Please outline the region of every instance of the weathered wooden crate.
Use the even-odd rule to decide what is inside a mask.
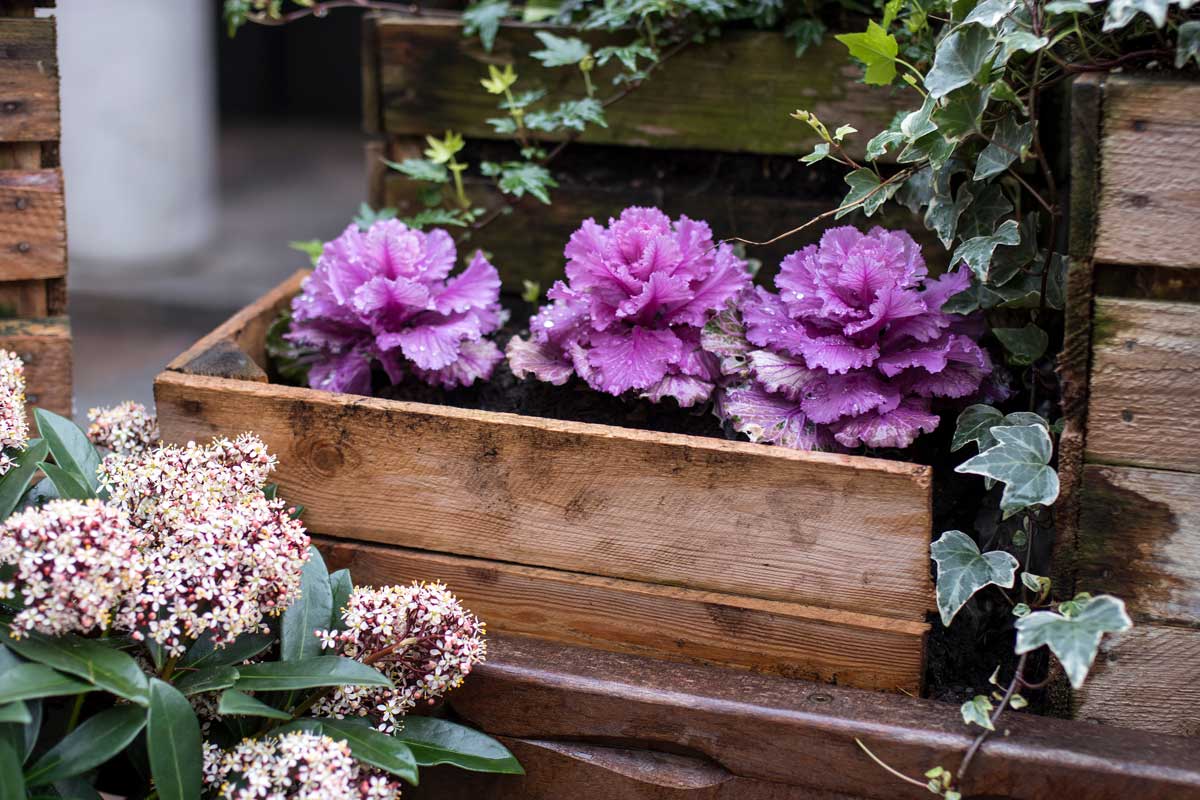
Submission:
[[[516,213],[472,234],[469,244],[492,252],[506,290],[521,291],[523,279],[539,280],[544,288],[562,275],[564,243],[586,217],[606,220],[628,205],[657,205],[673,217],[682,214],[710,222],[718,239],[735,236],[763,241],[837,206],[846,190],[840,174],[806,167],[797,161],[816,141],[808,126],[787,116],[798,108],[809,109],[831,124],[850,123],[865,134],[848,139],[848,151],[859,156],[869,133],[884,129],[907,99],[871,90],[846,56],[845,48],[831,38],[797,59],[793,43],[777,31],[726,31],[719,39],[688,47],[662,64],[644,84],[607,108],[608,128],[591,127],[550,166],[560,185],[548,207],[529,197],[519,201]],[[381,136],[367,147],[371,205],[396,207],[406,216],[422,210],[421,184],[385,167],[381,159],[399,160],[421,154],[425,135],[457,130],[472,140],[501,139],[484,120],[498,115],[494,98],[479,87],[489,64],[514,63],[524,82],[540,82],[548,91],[547,103],[582,94],[581,79],[576,69],[545,70],[526,54],[540,47],[534,32],[553,29],[538,25],[505,24],[491,53],[485,52],[476,39],[464,37],[458,17],[389,15],[368,16],[364,36],[364,113],[366,130]],[[794,237],[751,253],[771,269],[784,254],[820,237],[820,225]],[[475,204],[494,209],[506,202],[486,179],[467,178],[467,191]],[[933,242],[924,228],[907,213],[892,208],[871,222],[911,228],[920,241]],[[609,69],[600,69],[594,80],[600,98],[611,92]],[[628,40],[608,34],[586,34],[595,44]],[[497,158],[517,158],[516,145],[494,145],[503,149]],[[779,77],[788,76],[786,92]]]
[[[156,380],[155,393],[164,438],[178,442],[255,430],[278,456],[281,494],[306,506],[306,522],[337,562],[352,563],[358,580],[373,584],[443,577],[494,630],[613,650],[716,663],[875,689],[919,691],[927,615],[932,603],[928,550],[931,527],[931,469],[920,465],[857,457],[796,451],[753,444],[331,393],[267,383],[263,338],[266,328],[299,288],[301,272],[178,357]]]
[[[634,656],[604,653],[497,635],[489,644],[489,658],[448,701],[465,721],[501,738],[525,766],[526,776],[477,775],[442,767],[422,771],[421,786],[412,788],[410,797],[443,800],[560,800],[577,796],[595,800],[920,800],[931,796],[926,788],[903,783],[869,760],[858,742],[903,774],[918,778],[935,764],[955,771],[974,737],[955,705],[731,671],[711,666],[667,665]],[[1030,800],[1194,800],[1200,797],[1200,759],[1192,739],[1013,713],[1004,717],[1003,733],[987,740],[960,785],[964,797]]]
[[[1078,82],[1073,91],[1072,230],[1067,345],[1063,360],[1068,424],[1063,449],[1069,495],[1059,550],[1060,574],[1079,590],[1108,591],[1126,599],[1137,624],[1132,631],[1105,643],[1096,668],[1075,701],[1078,716],[1119,725],[1200,736],[1200,496],[1200,430],[1195,403],[1200,394],[1200,171],[1193,154],[1200,148],[1200,84],[1122,76]]]
[[[29,402],[65,415],[72,414],[72,367],[70,327],[66,315],[66,233],[62,171],[59,164],[60,123],[55,18],[34,18],[34,8],[54,5],[40,0],[18,0],[0,5],[0,347],[17,353],[25,360]]]

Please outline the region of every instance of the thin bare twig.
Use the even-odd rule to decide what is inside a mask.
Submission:
[[[370,10],[395,11],[415,14],[419,12],[419,6],[414,3],[388,2],[388,0],[327,0],[326,2],[316,3],[310,7],[302,8],[274,17],[265,12],[256,12],[245,15],[248,21],[265,26],[282,26],[308,16],[324,17],[329,11],[341,8],[356,8]]]
[[[921,781],[907,776],[888,765],[876,756],[871,751],[861,740],[856,737],[855,741],[862,751],[867,755],[878,765],[890,774],[897,778],[906,782],[924,789],[928,787],[927,782]]]

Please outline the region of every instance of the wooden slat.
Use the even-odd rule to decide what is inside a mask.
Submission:
[[[7,281],[61,277],[66,274],[66,225],[61,171],[57,169],[32,171],[0,171],[0,280]]]
[[[1077,558],[1077,590],[1110,592],[1126,600],[1136,618],[1200,625],[1200,475],[1132,468],[1089,465],[1085,470]]]
[[[1167,734],[1200,737],[1200,633],[1200,629],[1146,624],[1102,643],[1100,655],[1084,686],[1075,696],[1076,715],[1079,719]],[[1193,739],[1195,750],[1194,764],[1200,764],[1200,739]]]
[[[470,723],[496,735],[527,739],[581,741],[673,753],[711,761],[734,776],[808,788],[814,798],[826,798],[822,792],[885,800],[929,798],[927,790],[903,784],[871,762],[854,741],[858,738],[883,760],[907,775],[919,777],[934,764],[954,769],[974,736],[954,705],[700,666],[668,664],[634,656],[613,654],[509,637],[491,637],[489,661],[478,668],[464,686],[449,696],[453,708]],[[1016,798],[1020,800],[1194,800],[1200,797],[1200,750],[1193,740],[1014,713],[1004,718],[1003,733],[987,740],[962,785],[964,796]]]
[[[1100,213],[1095,259],[1102,262],[1188,267],[1200,267],[1200,192],[1196,191],[1195,157],[1200,148],[1200,84],[1112,75],[1105,84]]]
[[[643,85],[606,110],[608,128],[589,127],[581,141],[643,147],[711,150],[799,155],[810,150],[815,138],[807,125],[787,118],[798,106],[815,112],[830,125],[849,123],[862,132],[882,130],[907,100],[863,85],[843,46],[831,39],[796,58],[793,42],[780,33],[730,30],[709,43],[689,47],[665,63]],[[486,64],[514,63],[521,80],[518,89],[542,85],[551,92],[544,102],[552,109],[561,99],[582,97],[585,89],[578,69],[544,69],[528,54],[543,47],[533,32],[549,28],[517,24],[503,26],[491,54],[484,52],[476,37],[464,38],[457,18],[390,16],[378,19],[378,48],[368,55],[379,59],[382,120],[385,132],[400,134],[429,134],[452,128],[472,138],[499,138],[486,120],[500,115],[495,97],[482,90],[478,81],[487,75]],[[602,98],[617,90],[611,86],[614,67],[598,68],[593,79]],[[629,42],[631,34],[588,34],[594,42]],[[850,137],[848,150],[860,154],[869,135]],[[786,88],[780,76],[789,76]]]
[[[744,443],[321,392],[309,389],[165,372],[156,381],[156,400],[164,437],[175,442],[254,429],[280,459],[280,491],[306,506],[306,521],[318,533],[553,568],[921,620],[932,603],[927,549],[931,529],[929,467],[835,454],[807,453]],[[354,514],[346,514],[346,498],[355,498]]]
[[[840,197],[799,193],[780,194],[726,183],[722,169],[734,157],[714,157],[704,170],[688,176],[650,180],[646,177],[657,173],[652,155],[629,162],[623,170],[605,170],[601,177],[594,168],[556,163],[554,173],[560,185],[553,193],[554,204],[547,206],[532,198],[523,199],[512,217],[502,218],[474,234],[460,249],[485,248],[499,270],[505,291],[521,292],[524,280],[538,281],[544,289],[563,277],[563,248],[583,220],[592,217],[603,223],[629,205],[658,206],[674,218],[682,214],[709,223],[717,240],[734,236],[763,242],[838,205]],[[914,216],[898,206],[888,206],[869,221],[857,214],[832,224],[882,225],[888,227],[906,227],[924,247],[926,256],[932,266],[944,260],[942,248]],[[396,206],[404,217],[425,209],[420,194],[427,186],[388,169],[377,181],[383,193],[372,198],[374,207]],[[780,260],[789,253],[819,239],[827,226],[815,226],[771,246],[748,248],[747,256],[763,261],[762,277],[773,275]],[[501,207],[506,201],[489,181],[469,178],[465,184],[472,202],[487,208]],[[409,139],[392,140],[390,159],[402,159],[404,151],[418,150]],[[782,182],[799,179],[800,165],[787,164],[794,171],[774,176],[776,189]]]
[[[73,415],[72,376],[73,362],[69,321],[65,317],[33,320],[0,320],[0,348],[16,353],[25,363],[25,373],[30,414],[34,405],[68,417]]]
[[[495,633],[518,634],[614,651],[734,666],[769,673],[873,689],[919,693],[923,667],[923,641],[928,625],[861,614],[532,567],[326,539],[319,542],[331,569],[348,567],[358,584],[383,585],[435,579],[444,581]]]
[[[1200,303],[1174,303],[1157,301],[1096,298],[1093,328],[1093,359],[1089,405],[1086,456],[1088,461],[1153,467],[1200,472],[1200,415],[1195,413],[1195,403],[1200,394]]]
[[[60,128],[55,19],[51,17],[38,19],[0,19],[0,142],[59,140]]]

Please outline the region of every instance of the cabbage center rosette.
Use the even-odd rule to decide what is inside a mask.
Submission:
[[[557,281],[547,294],[551,301],[529,320],[529,339],[512,338],[506,353],[515,376],[532,376],[559,386],[576,374],[595,390],[618,396],[634,390],[655,403],[672,396],[683,407],[707,401],[721,376],[717,360],[700,348],[700,329],[716,311],[748,287],[751,279],[745,264],[728,245],[715,246],[709,225],[682,216],[673,222],[659,209],[630,207],[605,227],[588,218],[572,236],[565,249],[567,282]]]
[[[976,340],[983,330],[976,319],[941,311],[947,299],[969,287],[969,273],[960,269],[930,280],[918,245],[907,233],[874,228],[867,235],[850,226],[827,230],[820,242],[786,256],[775,281],[778,294],[759,287],[704,328],[703,347],[718,357],[729,382],[717,398],[717,415],[753,440],[802,449],[830,449],[840,447],[902,448],[937,427],[940,418],[930,410],[930,398],[963,398],[976,394],[994,366]]]
[[[326,244],[313,274],[306,278],[292,305],[292,326],[285,339],[314,351],[308,379],[312,388],[369,395],[373,367],[378,364],[394,384],[410,372],[427,383],[452,388],[488,378],[503,356],[495,344],[484,337],[498,329],[505,318],[499,302],[500,279],[494,266],[478,250],[464,271],[448,279],[458,256],[451,236],[441,228],[422,233],[394,219],[374,223],[365,231],[352,224],[336,239]]]

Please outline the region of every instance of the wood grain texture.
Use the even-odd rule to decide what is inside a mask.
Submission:
[[[525,635],[600,649],[739,667],[767,673],[865,688],[919,693],[923,668],[923,645],[927,624],[729,595],[402,549],[324,540],[318,542],[331,569],[349,568],[357,584],[384,585],[436,579],[446,582],[470,609],[486,621],[490,632]]]
[[[860,72],[846,59],[844,47],[831,39],[796,58],[793,42],[780,33],[730,30],[709,43],[688,47],[660,67],[649,81],[606,110],[608,128],[590,126],[580,141],[642,147],[709,150],[797,155],[808,152],[816,140],[809,126],[787,119],[797,107],[809,109],[831,124],[850,124],[862,131],[883,130],[906,101],[860,83]],[[577,68],[546,70],[528,55],[544,46],[533,35],[544,26],[506,24],[498,35],[493,53],[484,52],[476,37],[464,37],[457,18],[388,16],[378,17],[378,47],[367,56],[379,59],[379,103],[384,131],[397,134],[429,134],[453,128],[470,138],[499,138],[485,119],[498,116],[495,97],[482,90],[478,81],[487,75],[487,64],[513,63],[523,80],[517,88],[531,88],[537,80],[550,92],[543,105],[553,109],[559,100],[583,96],[584,84]],[[602,97],[617,90],[611,86],[614,66],[598,68],[592,78]],[[628,43],[628,34],[587,34],[593,44]],[[860,135],[848,139],[850,153],[860,155],[868,137]],[[780,75],[795,79],[782,91]]]
[[[1117,637],[1106,637],[1101,646],[1101,651],[1085,685],[1075,696],[1076,713],[1079,719],[1127,728],[1191,737],[1196,752],[1194,763],[1200,764],[1200,660],[1200,629],[1148,624],[1140,625]]]
[[[1200,472],[1200,415],[1195,414],[1195,402],[1200,393],[1200,304],[1098,297],[1095,302],[1086,459],[1091,462],[1123,464]]]
[[[0,281],[0,318],[40,318],[57,315],[61,312],[51,310],[49,287],[54,282],[35,279],[20,281]]]
[[[0,280],[5,281],[62,277],[66,273],[66,228],[62,176],[59,169],[30,171],[0,171]]]
[[[56,140],[60,138],[60,126],[55,19],[51,17],[35,19],[0,18],[0,142]]]
[[[817,793],[806,787],[736,777],[707,759],[645,749],[616,747],[580,742],[544,741],[499,737],[527,771],[521,776],[469,773],[449,767],[422,768],[420,786],[404,790],[408,800],[480,800],[565,800],[570,797],[590,800],[853,800],[843,793]]]
[[[922,466],[865,458],[793,451],[759,445],[321,392],[309,389],[165,372],[156,381],[156,400],[164,437],[174,442],[254,429],[280,459],[280,492],[307,506],[306,521],[317,533],[552,568],[920,620],[932,604],[927,552],[930,533],[930,469]],[[357,498],[355,515],[344,513],[348,497]]]
[[[565,740],[674,753],[717,764],[731,775],[809,789],[817,799],[832,793],[882,800],[917,800],[930,796],[926,790],[900,783],[871,762],[854,743],[859,738],[879,757],[905,774],[919,776],[934,763],[954,769],[973,737],[953,705],[702,666],[668,664],[634,656],[606,653],[511,637],[493,636],[489,658],[449,700],[454,709],[469,722],[495,735],[546,741]],[[1006,717],[1003,734],[988,739],[962,787],[965,796],[1017,798],[1021,800],[1169,800],[1200,799],[1200,746],[1193,740],[1016,713]]]
[[[34,405],[67,417],[73,416],[72,374],[73,366],[72,345],[69,321],[64,317],[57,318],[26,320],[0,320],[0,348],[16,353],[25,362],[26,396],[31,421]]]
[[[1200,267],[1200,194],[1196,190],[1195,154],[1200,148],[1200,87],[1197,83],[1111,75],[1105,85],[1100,207],[1095,257],[1098,262],[1189,267]]]
[[[1089,465],[1085,470],[1076,567],[1078,591],[1109,592],[1124,599],[1135,618],[1200,625],[1200,475],[1133,468]]]

